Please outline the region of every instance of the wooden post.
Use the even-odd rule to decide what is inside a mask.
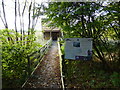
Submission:
[[[30,75],[31,70],[30,69],[31,65],[30,61],[30,57],[28,56],[27,55],[28,63],[28,75]]]

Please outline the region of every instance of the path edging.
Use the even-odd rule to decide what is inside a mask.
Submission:
[[[62,70],[62,59],[61,55],[62,55],[60,48],[60,45],[59,41],[57,41],[59,54],[60,66],[61,77],[62,85],[63,90],[65,90],[63,77]]]

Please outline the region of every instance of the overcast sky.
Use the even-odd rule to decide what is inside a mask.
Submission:
[[[6,17],[8,24],[8,28],[10,29],[14,29],[15,25],[14,27],[15,23],[14,25],[15,19],[15,14],[14,16],[15,12],[15,9],[14,11],[15,5],[14,1],[16,0],[4,0],[5,7]],[[29,6],[31,1],[34,1],[34,0],[26,0],[28,1],[27,5],[27,9],[26,9],[24,18],[25,22],[24,21],[25,25],[25,30],[29,29],[28,28],[28,6]],[[35,29],[38,30],[42,29],[41,28],[41,20],[40,18]],[[23,9],[25,0],[18,0],[20,1],[21,9],[22,11]],[[3,19],[2,5],[2,2],[0,2],[0,13]],[[19,31],[20,27],[19,15],[17,14],[18,15],[17,20],[17,25]],[[35,2],[40,4],[42,2],[40,1],[45,2],[50,1],[48,0],[35,0],[36,1]],[[1,17],[0,19],[0,29],[4,29],[5,28],[1,20]],[[57,1],[61,1],[63,0],[59,0]],[[106,0],[108,1],[110,0]],[[104,4],[106,4],[105,2]]]
[[[15,12],[14,7],[15,9],[15,5],[14,1],[16,0],[4,0],[5,7],[6,17],[8,25],[9,30],[10,29],[14,29],[15,27],[15,23],[14,25],[15,19]],[[27,6],[25,13],[24,19],[25,23],[24,21],[25,25],[25,30],[29,29],[28,28],[28,6],[29,6],[31,1],[34,1],[34,0],[26,0],[28,1]],[[41,18],[39,18],[39,20],[35,29],[40,30],[41,28]],[[17,23],[18,31],[20,29],[20,25],[19,16],[17,12]],[[19,0],[20,2],[21,7],[20,5],[20,7],[22,8],[20,8],[22,12],[23,9],[25,0]],[[3,11],[2,6],[2,2],[0,2],[0,13],[3,19],[3,14],[2,9]],[[4,29],[5,28],[1,19],[0,17],[0,29]],[[35,2],[40,4],[41,2],[41,0],[35,0],[36,1]]]

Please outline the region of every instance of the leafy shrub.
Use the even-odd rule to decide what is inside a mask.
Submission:
[[[4,85],[4,81],[9,81],[9,80],[13,82],[14,80],[14,84],[18,83],[22,84],[25,80],[25,78],[26,78],[28,74],[27,72],[28,68],[27,63],[28,65],[27,57],[29,54],[35,51],[41,47],[43,45],[41,45],[37,43],[33,41],[35,41],[35,37],[34,34],[28,35],[26,35],[23,37],[27,39],[23,40],[20,40],[21,34],[17,33],[12,30],[4,29],[5,30],[1,30],[2,36],[1,34],[2,39],[1,37],[2,45],[2,71],[3,83]],[[19,38],[18,42],[17,40],[16,42],[16,34],[18,39]],[[10,40],[7,39],[10,38]]]
[[[116,72],[115,72],[110,76],[110,80],[115,87],[119,87],[120,85],[120,74]]]

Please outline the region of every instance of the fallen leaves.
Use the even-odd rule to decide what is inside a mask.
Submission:
[[[28,81],[25,86],[25,88],[46,88],[44,87],[51,88],[60,88],[61,86],[61,82],[60,67],[59,57],[58,54],[59,56],[58,52],[57,43],[54,43],[52,47],[50,49],[46,55],[43,59],[43,60],[36,70],[35,71],[31,77]],[[30,85],[27,85],[28,84]]]

